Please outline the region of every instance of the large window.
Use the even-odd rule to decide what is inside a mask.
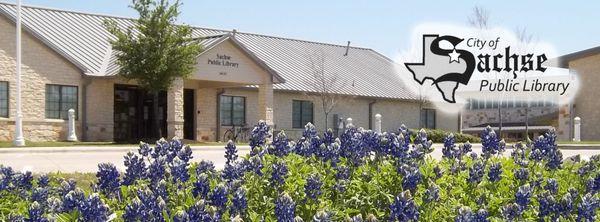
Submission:
[[[8,102],[9,104],[8,82],[4,81],[1,81],[0,84],[0,117],[8,117],[9,115]]]
[[[436,115],[436,113],[434,109],[422,109],[421,112],[421,126],[422,128],[435,129]]]
[[[221,96],[220,101],[220,111],[221,125],[226,126],[231,126],[233,125],[238,126],[245,125],[245,110],[246,106],[245,101],[245,97],[235,96]]]
[[[313,104],[311,101],[307,101],[293,100],[292,115],[293,124],[293,128],[303,128],[306,124],[310,122],[312,123],[313,121]]]
[[[77,117],[78,109],[78,89],[76,86],[54,85],[50,85],[46,85],[46,101],[45,108],[46,118],[53,119],[68,119],[68,109],[74,109]]]

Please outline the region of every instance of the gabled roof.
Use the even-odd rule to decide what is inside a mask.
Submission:
[[[336,73],[342,79],[348,82],[348,86],[340,93],[351,95],[378,98],[386,98],[408,100],[417,100],[416,96],[407,89],[398,75],[393,61],[371,49],[350,46],[348,55],[344,57],[346,46],[248,33],[236,32],[234,40],[243,50],[265,66],[276,78],[280,78],[282,83],[274,85],[274,89],[279,90],[310,92],[314,90],[309,81],[311,70],[310,55],[316,52],[322,53],[327,61],[326,72]],[[115,76],[118,72],[119,68],[116,62],[115,52],[110,48],[109,39],[114,38],[104,27],[104,20],[114,20],[118,25],[124,28],[132,26],[135,20],[128,18],[93,14],[38,7],[23,6],[22,23],[24,29],[81,69],[84,74],[91,76]],[[193,36],[199,38],[207,36],[226,35],[231,31],[194,27]],[[16,8],[14,4],[0,2],[0,14],[14,21]],[[205,47],[213,44],[221,38],[208,38],[201,41]]]

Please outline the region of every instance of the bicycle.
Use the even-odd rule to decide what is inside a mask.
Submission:
[[[237,143],[237,142],[242,141],[247,141],[249,130],[249,128],[245,125],[237,126],[233,125],[233,126],[225,131],[223,137],[223,141],[228,141],[230,140]]]

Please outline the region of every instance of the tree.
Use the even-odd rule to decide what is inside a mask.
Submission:
[[[340,101],[344,99],[343,91],[347,86],[347,82],[340,78],[338,73],[333,72],[326,70],[326,57],[324,53],[319,50],[308,56],[310,73],[308,80],[307,78],[305,82],[313,88],[305,94],[320,102],[322,110],[324,114],[325,122],[325,129],[328,129],[328,123],[329,115]]]
[[[188,26],[175,24],[180,13],[179,8],[182,4],[177,0],[172,4],[167,0],[133,0],[131,7],[139,13],[139,18],[134,21],[134,25],[123,30],[112,20],[105,20],[106,29],[116,37],[109,42],[116,53],[117,63],[120,67],[119,75],[127,80],[135,80],[140,87],[153,95],[154,100],[153,104],[154,116],[153,126],[156,138],[162,137],[161,127],[157,116],[159,107],[158,102],[160,92],[168,90],[177,78],[187,78],[194,70],[196,63],[196,59],[202,49],[200,43],[192,38],[192,28]]]

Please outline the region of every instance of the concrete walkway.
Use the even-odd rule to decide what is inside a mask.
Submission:
[[[110,146],[97,146],[95,147],[44,147],[22,148],[4,148],[0,149],[0,164],[13,167],[16,170],[21,171],[26,170],[38,173],[53,172],[97,172],[97,163],[106,162],[110,162],[115,164],[120,170],[124,170],[123,160],[123,156],[129,151],[137,152],[137,147],[131,146],[118,147]],[[204,159],[213,161],[219,170],[225,165],[224,150],[224,146],[192,146],[193,154],[192,162],[198,162]],[[600,149],[596,147],[587,145],[589,146],[561,146],[564,158],[579,154],[585,157],[600,154]],[[443,144],[434,144],[434,152],[430,155],[436,159],[441,159],[442,155],[441,149]],[[249,146],[238,146],[238,156],[246,155],[249,151]],[[481,153],[481,145],[475,144],[472,149],[477,153]],[[510,149],[503,154],[510,157]]]

